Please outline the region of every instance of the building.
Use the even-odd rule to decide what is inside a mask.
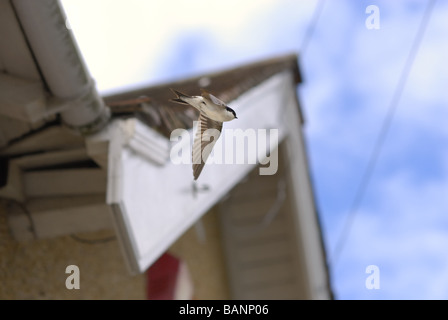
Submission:
[[[36,240],[111,229],[118,240],[123,258],[131,275],[143,273],[190,228],[195,224],[200,238],[207,238],[207,230],[201,229],[200,219],[213,207],[217,211],[230,297],[236,299],[332,299],[324,248],[307,163],[306,148],[302,131],[303,122],[296,90],[301,80],[296,54],[278,57],[213,73],[106,97],[100,97],[86,69],[57,2],[48,2],[44,7],[28,0],[2,1],[0,30],[6,33],[2,45],[0,106],[2,174],[0,196],[14,203],[7,211],[8,228],[16,240],[31,242]],[[228,103],[237,113],[239,119],[225,124],[224,132],[214,149],[237,153],[242,150],[225,135],[226,130],[245,134],[248,141],[255,136],[257,147],[245,143],[242,163],[222,164],[207,164],[197,182],[193,184],[191,164],[175,164],[172,151],[175,146],[190,155],[190,140],[180,135],[172,136],[173,130],[182,129],[185,136],[192,135],[197,114],[192,108],[171,104],[171,87],[189,94],[197,94],[201,86]]]

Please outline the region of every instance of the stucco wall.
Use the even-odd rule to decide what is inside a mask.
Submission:
[[[70,236],[37,240],[21,243],[15,241],[7,232],[5,203],[0,203],[0,299],[146,299],[146,279],[145,274],[130,276],[127,270],[117,240],[102,243],[88,244],[77,241]],[[203,217],[207,242],[201,242],[197,237],[194,228],[189,229],[171,248],[170,252],[184,259],[189,267],[195,287],[195,299],[226,299],[228,295],[218,224],[217,214],[213,211]],[[67,265],[77,265],[80,270],[80,289],[68,290],[64,284],[69,274],[65,273]],[[113,235],[112,230],[92,233],[81,234],[78,236],[89,239],[103,239]]]

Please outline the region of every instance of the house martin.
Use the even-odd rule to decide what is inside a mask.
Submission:
[[[235,111],[229,107],[222,101],[205,90],[201,88],[201,96],[189,96],[171,88],[173,93],[175,93],[177,97],[171,100],[171,101],[182,104],[190,105],[197,109],[200,113],[198,121],[198,128],[194,139],[192,155],[193,165],[193,172],[194,180],[197,180],[203,168],[208,157],[221,133],[223,122],[237,119]]]

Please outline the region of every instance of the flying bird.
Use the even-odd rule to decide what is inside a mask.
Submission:
[[[194,180],[197,180],[202,170],[209,155],[221,133],[223,122],[237,119],[235,111],[229,107],[222,101],[205,90],[201,88],[202,96],[189,96],[171,88],[177,97],[170,100],[177,103],[194,106],[200,113],[198,121],[198,128],[194,139],[192,155],[193,165],[193,172]]]

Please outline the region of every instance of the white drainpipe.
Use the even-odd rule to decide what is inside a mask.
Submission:
[[[61,117],[64,124],[82,134],[88,134],[99,130],[104,127],[110,117],[110,112],[97,91],[93,79],[90,77],[79,50],[70,31],[66,28],[66,18],[59,1],[51,0],[12,0],[13,4],[30,46],[44,78],[52,94],[65,105],[61,113]]]

